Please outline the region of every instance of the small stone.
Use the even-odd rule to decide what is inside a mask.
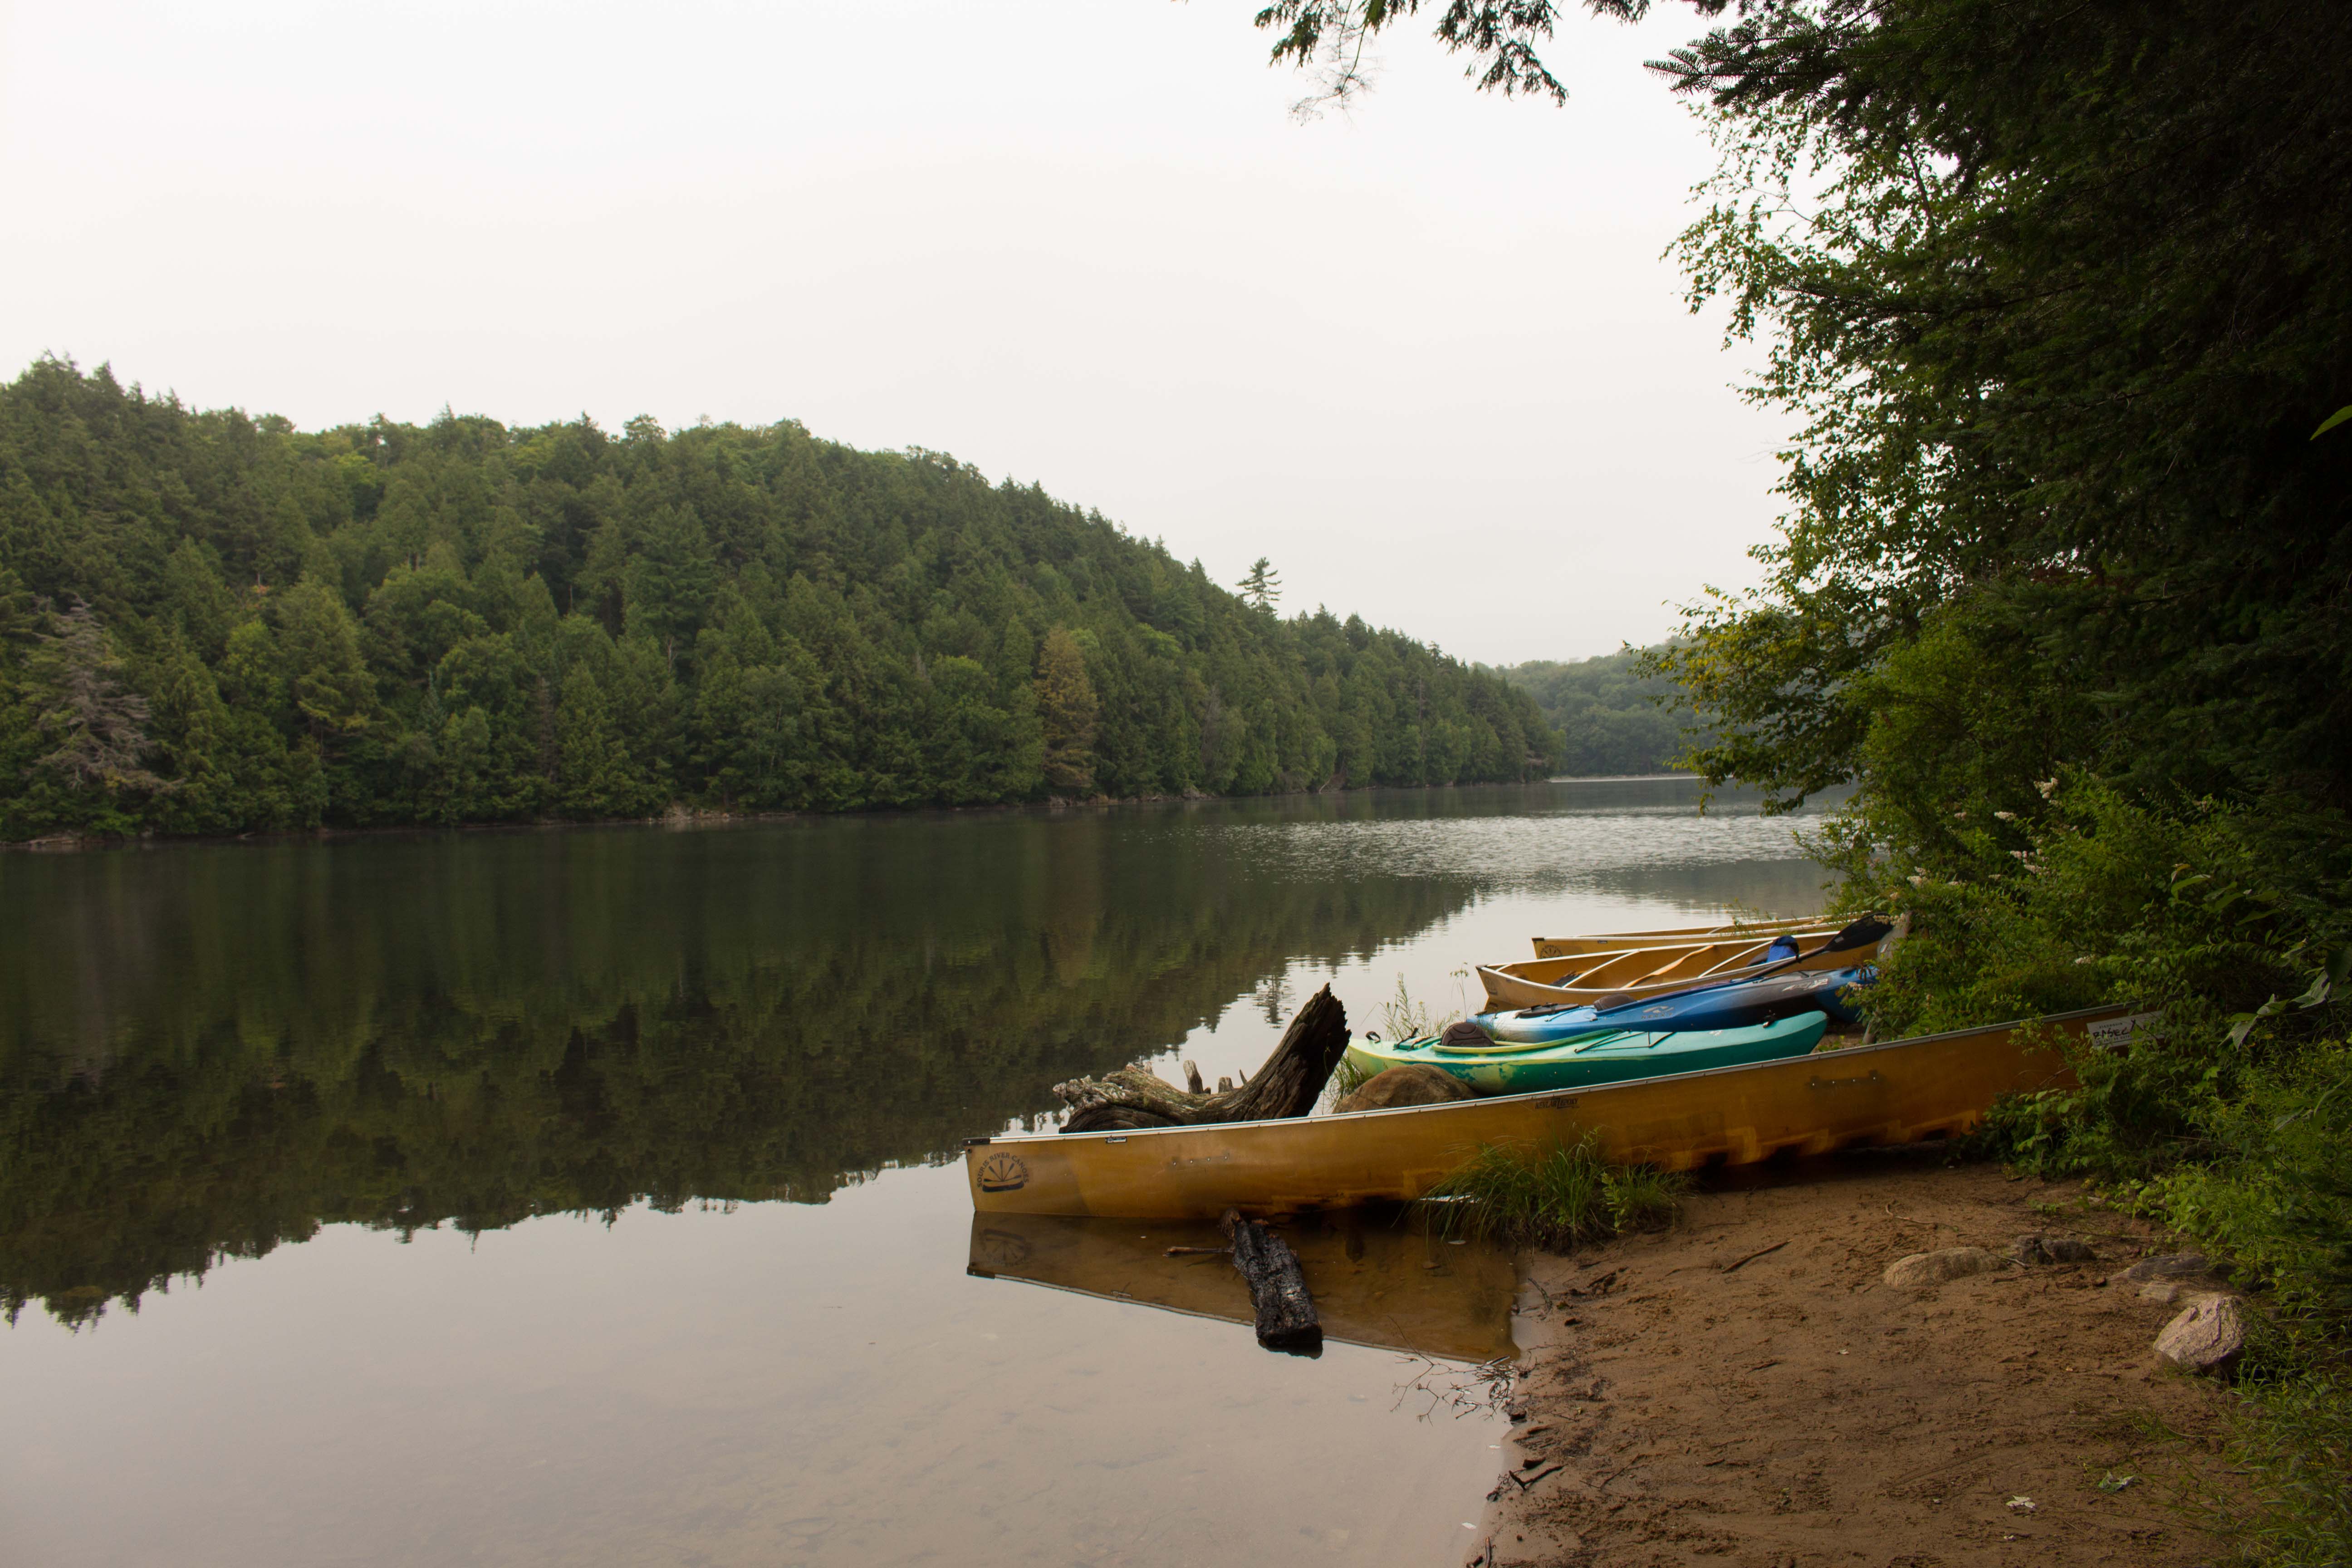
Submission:
[[[2019,1262],[2030,1265],[2043,1265],[2095,1261],[2096,1255],[2087,1244],[2076,1238],[2030,1234],[2018,1237],[2009,1250],[2009,1256]]]
[[[1885,1271],[1884,1283],[1893,1287],[1916,1287],[1929,1286],[2000,1268],[2004,1260],[1998,1255],[1983,1247],[1961,1247],[1910,1255],[1891,1263]]]
[[[2159,1256],[2141,1259],[2124,1270],[2123,1277],[2127,1281],[2139,1282],[2156,1279],[2192,1278],[2208,1272],[2210,1266],[2202,1253],[2190,1253]]]
[[[2178,1300],[2180,1295],[2180,1287],[2176,1283],[2159,1280],[2143,1284],[2138,1290],[2138,1298],[2143,1300],[2162,1304],[2170,1304]]]
[[[2233,1298],[2218,1294],[2197,1298],[2165,1327],[2155,1341],[2156,1354],[2170,1364],[2187,1371],[2219,1373],[2227,1371],[2242,1351],[2246,1330],[2243,1310]]]
[[[1344,1112],[1443,1103],[1474,1099],[1475,1093],[1466,1083],[1440,1068],[1425,1064],[1404,1064],[1383,1070],[1336,1103],[1335,1112]]]

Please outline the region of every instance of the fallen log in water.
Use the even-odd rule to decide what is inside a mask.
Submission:
[[[1287,1244],[1263,1226],[1229,1208],[1223,1217],[1222,1227],[1229,1241],[1234,1267],[1250,1287],[1255,1315],[1255,1331],[1258,1342],[1266,1348],[1310,1355],[1318,1354],[1323,1338],[1319,1320],[1297,1258]]]
[[[1068,1132],[1119,1131],[1297,1117],[1311,1110],[1349,1041],[1344,1008],[1325,985],[1300,1008],[1260,1072],[1235,1088],[1207,1094],[1176,1088],[1138,1064],[1097,1079],[1083,1078],[1055,1085],[1053,1092],[1072,1108],[1062,1131]]]

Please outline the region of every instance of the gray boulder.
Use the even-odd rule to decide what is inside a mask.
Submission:
[[[2009,1250],[2009,1256],[2018,1262],[2029,1265],[2045,1265],[2095,1261],[2097,1256],[2088,1244],[2077,1238],[2031,1234],[2019,1236]]]
[[[2176,1279],[2195,1278],[2210,1272],[2209,1261],[2202,1253],[2190,1252],[2142,1258],[2123,1271],[2122,1279],[2136,1283],[2168,1279]]]
[[[2191,1372],[2223,1373],[2235,1363],[2243,1348],[2247,1326],[2243,1310],[2236,1300],[2224,1294],[2199,1297],[2172,1320],[2158,1336],[2154,1347],[2158,1357],[2171,1365]]]
[[[1908,1288],[1930,1286],[2001,1268],[2005,1260],[1999,1255],[1983,1247],[1961,1247],[1910,1255],[1895,1260],[1885,1270],[1884,1282],[1890,1287]]]
[[[1464,1081],[1439,1068],[1424,1064],[1406,1064],[1384,1069],[1337,1102],[1334,1111],[1342,1112],[1445,1103],[1475,1098],[1474,1092]]]

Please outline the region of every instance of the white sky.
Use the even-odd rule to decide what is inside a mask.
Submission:
[[[1387,41],[1379,89],[1349,115],[1293,123],[1301,79],[1268,68],[1251,0],[743,0],[142,4],[78,0],[1,9],[0,190],[13,233],[0,250],[0,374],[49,350],[205,405],[280,413],[309,427],[372,416],[425,421],[445,405],[520,425],[569,416],[801,420],[817,435],[866,447],[930,447],[1100,510],[1230,584],[1262,552],[1283,573],[1286,611],[1326,603],[1489,662],[1583,656],[1660,637],[1703,584],[1751,581],[1744,549],[1769,531],[1783,420],[1734,396],[1748,352],[1721,353],[1719,321],[1686,315],[1667,247],[1713,159],[1697,125],[1639,65],[1701,30],[1679,5],[1636,29],[1573,16],[1549,57],[1574,94],[1566,110],[1475,93],[1419,24]]]

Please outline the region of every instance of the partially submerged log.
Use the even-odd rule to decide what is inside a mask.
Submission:
[[[1054,1086],[1054,1093],[1072,1108],[1062,1130],[1067,1132],[1120,1131],[1297,1117],[1312,1110],[1350,1040],[1344,1008],[1325,985],[1300,1008],[1260,1072],[1234,1089],[1222,1082],[1215,1094],[1179,1089],[1137,1064],[1097,1079],[1078,1079]]]
[[[1234,1267],[1250,1287],[1255,1309],[1256,1339],[1265,1348],[1311,1355],[1318,1354],[1323,1338],[1319,1320],[1297,1258],[1286,1243],[1259,1224],[1229,1208],[1222,1218],[1222,1227],[1229,1241]]]

